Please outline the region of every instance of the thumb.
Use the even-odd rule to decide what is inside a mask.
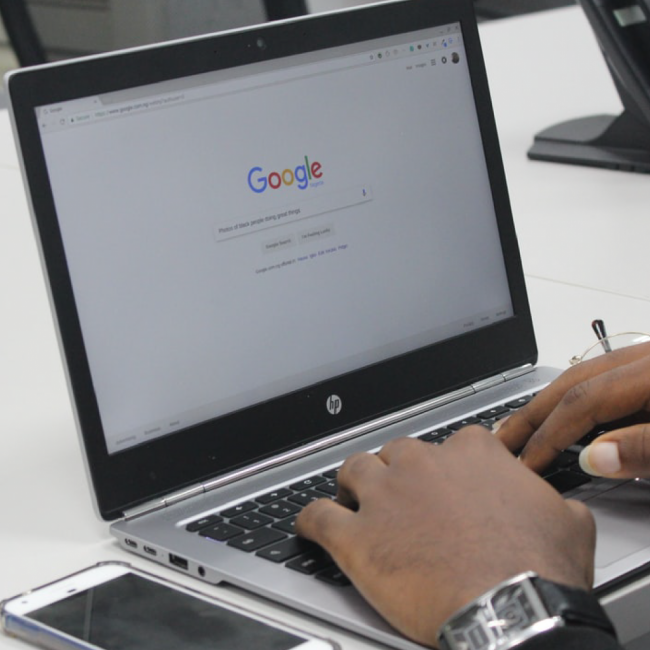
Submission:
[[[650,425],[644,424],[613,431],[601,436],[590,445],[584,448],[580,454],[579,460],[581,468],[588,474],[612,478],[625,478],[650,477]]]

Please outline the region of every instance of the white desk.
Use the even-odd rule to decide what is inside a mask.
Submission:
[[[568,358],[591,344],[590,320],[604,317],[611,332],[650,328],[650,283],[645,279],[645,243],[650,240],[650,177],[530,162],[524,157],[534,132],[560,120],[591,113],[621,110],[619,104],[586,22],[579,10],[573,8],[481,26],[488,68],[537,331],[542,364],[565,366]],[[0,599],[102,560],[122,559],[195,586],[195,581],[122,552],[109,538],[106,525],[94,519],[72,417],[6,114],[0,111],[0,309],[0,415],[3,425],[0,453]],[[337,639],[345,650],[378,647],[365,641],[283,609],[284,618]],[[250,602],[254,599],[232,589],[214,588],[234,600]],[[25,647],[14,641],[0,636],[0,650]],[[257,600],[253,606],[276,613],[279,608]]]
[[[646,175],[623,173],[529,161],[525,155],[535,133],[558,122],[573,118],[602,113],[620,114],[621,105],[599,49],[583,14],[575,7],[482,26],[482,37],[495,108],[524,263],[528,275],[645,299],[650,298],[650,285],[647,281],[645,239],[649,226],[647,217],[650,213],[650,182]]]

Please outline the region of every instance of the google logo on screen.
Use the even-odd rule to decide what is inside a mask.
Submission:
[[[300,190],[305,190],[313,179],[321,179],[323,174],[321,162],[310,162],[306,155],[303,164],[298,165],[293,169],[287,168],[280,172],[274,171],[266,175],[261,167],[258,166],[252,167],[248,173],[248,184],[251,190],[256,193],[263,193],[269,188],[276,190],[283,186],[293,186],[295,183]]]

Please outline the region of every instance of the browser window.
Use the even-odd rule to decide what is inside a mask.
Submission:
[[[511,316],[512,309],[497,227],[459,24],[413,34],[408,41],[384,40],[252,66],[243,71],[218,73],[39,109],[39,124],[109,452],[115,452],[241,408]]]

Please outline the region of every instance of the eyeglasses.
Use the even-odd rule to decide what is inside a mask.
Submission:
[[[582,362],[596,357],[602,354],[611,352],[614,350],[650,341],[650,335],[640,332],[625,332],[609,336],[607,335],[605,326],[603,321],[599,319],[592,321],[591,326],[595,333],[598,340],[586,350],[583,354],[572,357],[569,362],[572,365],[576,365]]]

